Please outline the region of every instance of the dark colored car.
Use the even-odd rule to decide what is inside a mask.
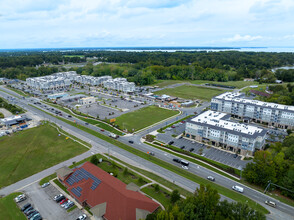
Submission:
[[[182,146],[181,148],[182,150],[185,149],[185,146]]]
[[[171,141],[167,144],[171,145],[175,142],[173,141]]]
[[[28,217],[28,219],[32,218],[32,217],[38,213],[39,213],[39,212],[35,210],[35,211],[31,213]]]
[[[232,157],[237,158],[238,156],[238,154],[236,154]]]
[[[28,203],[22,207],[21,211],[23,212],[30,207],[32,206],[30,205],[32,204]]]
[[[86,122],[85,125],[89,125],[90,124]]]
[[[28,215],[26,214],[28,213],[32,210],[33,210],[35,209],[31,206],[25,210],[24,213],[24,214]]]
[[[190,148],[189,150],[190,152],[194,151],[194,148]]]
[[[57,199],[56,200],[57,203],[61,202],[64,198],[65,200],[65,198],[66,197],[62,196]]]
[[[26,216],[28,216],[37,210],[33,209],[35,208],[32,209],[24,214],[28,215]]]
[[[67,116],[70,118],[73,116],[69,115]]]
[[[131,140],[127,141],[132,144],[135,142]]]
[[[174,158],[173,161],[179,163],[181,162],[181,160],[177,158]]]

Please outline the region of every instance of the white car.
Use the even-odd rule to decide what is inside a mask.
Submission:
[[[266,200],[265,203],[266,204],[273,207],[276,207],[276,203],[272,201],[268,200]]]
[[[239,186],[235,185],[236,186],[232,186],[232,189],[238,192],[243,193],[244,192],[244,188],[243,188]]]
[[[84,214],[80,216],[76,219],[79,220],[85,220],[87,218],[86,214]]]
[[[182,166],[183,169],[188,170],[188,166]]]
[[[44,188],[48,186],[49,185],[51,184],[48,182],[46,183],[45,183],[40,187]]]
[[[22,194],[20,195],[15,198],[14,199],[16,203],[23,201],[26,199],[26,195],[24,194]]]

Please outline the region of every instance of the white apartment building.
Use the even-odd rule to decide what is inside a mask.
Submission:
[[[246,120],[265,124],[269,126],[274,126],[279,128],[288,129],[294,129],[294,106],[290,106],[273,103],[265,102],[261,101],[242,98],[243,95],[240,93],[227,92],[212,98],[211,103],[211,110],[229,113],[234,117]]]
[[[185,134],[186,137],[197,141],[205,142],[209,142],[215,146],[219,146],[225,149],[238,153],[242,155],[253,155],[255,150],[262,149],[265,143],[266,133],[267,133],[265,129],[260,128],[253,126],[229,121],[230,115],[223,113],[213,111],[209,110],[200,114],[186,123]]]
[[[124,92],[125,93],[134,92],[135,90],[135,84],[132,82],[128,82],[127,79],[123,78],[117,78],[113,79],[110,79],[106,81],[103,82],[103,86],[108,89],[110,89]]]

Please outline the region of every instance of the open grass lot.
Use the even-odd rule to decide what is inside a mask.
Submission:
[[[13,199],[17,196],[21,194],[22,193],[13,193],[9,195],[0,199],[0,219],[11,220],[26,220],[26,218],[25,216],[20,210],[16,204]]]
[[[178,114],[178,111],[169,110],[157,107],[158,106],[147,106],[149,107],[142,108],[133,112],[127,113],[120,116],[116,118],[116,120],[115,124],[120,125],[118,126],[122,129],[126,129],[129,131],[136,131],[146,127],[170,117],[175,115]]]
[[[163,205],[166,209],[170,206],[172,205],[170,200],[170,196],[171,192],[167,191],[167,190],[160,187],[158,193],[155,189],[154,184],[143,188],[141,191],[145,193],[151,197],[155,199]]]
[[[259,83],[255,81],[252,82],[248,81],[236,81],[220,82],[215,81],[199,80],[195,80],[190,82],[193,84],[206,84],[204,83],[216,84],[230,86],[235,86],[237,88],[241,88],[252,85],[256,85]]]
[[[165,89],[155,92],[155,94],[161,95],[166,94],[172,96],[179,97],[185,99],[196,99],[209,100],[214,96],[218,95],[225,92],[226,90],[217,89],[213,88],[202,87],[192,86],[183,85],[175,88],[169,88]]]
[[[1,172],[0,179],[0,187],[6,186],[32,175],[43,170],[86,151],[86,148],[70,139],[66,139],[63,135],[59,136],[57,130],[48,124],[45,124],[38,127],[26,130],[16,133],[11,136],[0,137],[0,168]]]
[[[188,82],[190,81],[178,80],[157,80],[157,82],[151,86],[159,86],[161,88],[171,85],[179,83],[183,83]]]

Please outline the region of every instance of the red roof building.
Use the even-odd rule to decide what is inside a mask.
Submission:
[[[159,204],[137,191],[129,190],[133,187],[127,187],[127,185],[90,162],[85,162],[81,167],[74,169],[72,173],[63,180],[59,178],[60,181],[66,186],[68,191],[80,204],[84,206],[88,205],[95,217],[110,220],[129,220],[144,219],[149,213],[153,213],[159,206]]]

